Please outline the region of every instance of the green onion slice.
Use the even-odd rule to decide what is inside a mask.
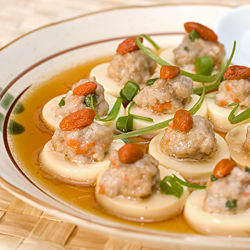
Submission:
[[[247,109],[238,115],[236,117],[235,113],[239,107],[239,103],[235,102],[237,103],[233,103],[228,105],[229,107],[234,106],[235,106],[231,112],[230,113],[228,117],[229,122],[232,124],[236,124],[245,120],[249,119],[250,117],[250,108]]]
[[[144,46],[141,42],[140,37],[146,37],[145,33],[141,35],[137,36],[136,41],[138,47],[151,58],[156,62],[161,65],[171,65],[159,56],[154,53],[148,48]],[[199,82],[211,82],[215,81],[218,77],[217,74],[210,76],[206,76],[202,75],[194,74],[181,70],[180,72],[181,74],[189,77],[193,79],[192,80]]]
[[[154,84],[155,81],[159,79],[160,78],[152,78],[154,79],[149,79],[145,84],[146,86],[150,86]]]
[[[233,199],[231,200],[227,200],[225,204],[225,208],[226,206],[229,210],[233,210],[237,208],[237,200]]]
[[[177,196],[175,197],[180,198],[182,195],[184,190],[182,186],[177,182],[174,176],[165,176],[161,182],[160,183],[160,187],[161,191],[165,193],[165,194]]]
[[[192,30],[189,34],[188,36],[190,41],[193,42],[198,38],[200,38],[200,37],[199,33],[195,30]]]
[[[214,65],[213,60],[210,56],[203,56],[201,57],[197,57],[195,60],[195,70],[197,74],[206,75],[210,76],[213,70]]]
[[[120,110],[120,108],[122,104],[122,98],[118,97],[114,105],[109,113],[106,117],[107,118],[100,118],[96,112],[95,120],[99,121],[108,122],[106,121],[111,121],[115,120]],[[95,111],[94,106],[93,100],[93,96],[91,96],[91,102],[90,106],[93,111]]]
[[[174,179],[180,184],[189,188],[200,189],[206,189],[206,187],[207,186],[203,185],[194,184],[186,182],[174,175]]]
[[[121,139],[133,137],[140,136],[144,134],[150,133],[157,130],[162,129],[168,126],[169,122],[173,120],[173,118],[167,120],[153,125],[136,130],[126,133],[114,136],[114,139]],[[196,103],[189,111],[193,116],[197,111],[198,111],[202,104],[205,98],[205,88],[203,84],[203,90],[202,94]]]
[[[60,108],[61,107],[65,105],[65,97],[62,97],[62,98],[58,104]]]
[[[125,132],[131,131],[133,128],[133,117],[129,115],[127,116],[123,116],[119,117],[116,123],[116,127],[118,131]]]
[[[91,95],[87,95],[84,100],[84,104],[88,107],[92,106],[91,105],[91,101],[93,98],[93,107],[97,102],[97,98],[95,94],[89,94]]]
[[[132,81],[128,81],[121,90],[120,93],[121,98],[126,101],[130,101],[129,102],[133,100],[133,98],[137,95],[140,90],[140,86],[136,83]]]
[[[128,114],[132,116],[133,116],[134,119],[143,120],[149,122],[153,122],[155,121],[151,118],[137,115],[133,114],[132,115],[130,111],[131,109],[135,103],[136,102],[132,101],[128,108]]]
[[[235,52],[236,46],[236,41],[234,41],[234,43],[232,51],[228,61],[227,62],[221,70],[217,75],[216,82],[214,84],[207,86],[206,87],[206,92],[213,90],[219,87],[220,84],[223,78],[224,73],[225,71],[229,66],[230,65]],[[202,88],[195,88],[193,91],[194,94],[200,94],[202,92]]]

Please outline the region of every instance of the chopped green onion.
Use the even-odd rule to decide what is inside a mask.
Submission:
[[[147,144],[151,142],[149,141],[136,141],[129,139],[120,139],[125,143],[134,143],[143,144]]]
[[[136,103],[132,101],[129,107],[128,108],[128,114],[132,116],[133,116],[134,119],[143,120],[149,122],[153,122],[155,121],[151,118],[137,115],[133,114],[132,115],[130,111],[132,107],[132,106]]]
[[[114,105],[109,113],[106,117],[107,118],[100,118],[96,112],[95,120],[99,121],[108,122],[106,121],[111,121],[115,120],[120,110],[120,108],[122,104],[122,98],[118,97]],[[91,104],[90,106],[93,111],[95,111],[93,101],[93,96],[91,96]]]
[[[203,56],[201,57],[197,57],[195,60],[195,70],[197,74],[206,75],[210,76],[213,70],[214,65],[213,60],[210,56]]]
[[[152,52],[153,51],[143,45],[140,39],[141,36],[145,37],[144,36],[146,35],[138,35],[136,39],[137,46],[145,53],[156,62],[162,66],[163,65],[172,65],[170,64],[164,60],[159,56]],[[205,82],[211,82],[215,81],[218,77],[217,74],[210,76],[206,76],[202,75],[194,74],[181,70],[180,72],[181,74],[190,77],[194,81],[207,83]]]
[[[159,79],[160,78],[152,78],[154,79],[149,79],[146,83],[145,82],[146,86],[150,86],[154,84],[155,81]]]
[[[182,180],[176,176],[174,174],[174,179],[180,184],[187,187],[197,189],[206,189],[206,186],[205,185],[201,185],[189,183]]]
[[[180,198],[182,195],[184,190],[182,186],[177,182],[173,176],[165,176],[161,182],[160,183],[160,187],[161,191],[165,193],[165,194],[177,196],[175,197]]]
[[[234,41],[234,43],[232,51],[229,59],[222,69],[221,70],[217,75],[216,82],[214,84],[206,86],[205,88],[206,92],[213,90],[219,87],[220,84],[223,78],[223,76],[225,71],[229,66],[230,65],[235,52],[236,46],[236,41]],[[202,92],[202,88],[195,88],[193,91],[194,94],[200,94]],[[212,80],[211,82],[213,82]]]
[[[65,97],[62,97],[62,98],[59,103],[59,105],[58,103],[59,107],[61,107],[65,105]]]
[[[188,36],[190,41],[193,42],[197,39],[201,37],[200,36],[199,33],[195,30],[194,30],[190,32]]]
[[[116,123],[116,126],[117,130],[124,132],[127,132],[132,130],[133,128],[133,117],[129,115],[127,116],[123,116],[119,117]]]
[[[128,81],[121,90],[120,93],[121,98],[126,101],[130,101],[129,102],[133,100],[133,98],[137,95],[140,90],[140,86],[136,83],[131,81]]]
[[[212,174],[210,178],[211,181],[213,182],[217,180],[219,178],[217,178]]]
[[[153,125],[136,130],[126,133],[114,136],[114,139],[121,139],[133,137],[140,136],[144,134],[150,133],[157,130],[162,129],[168,126],[169,122],[170,122],[174,119],[172,118],[167,120]],[[205,88],[203,84],[203,92],[199,99],[196,103],[189,111],[191,115],[193,115],[198,111],[202,104],[204,100],[205,96]]]
[[[227,203],[226,201],[225,205],[228,209],[232,210],[236,209],[237,205],[237,200],[233,199],[231,200],[227,200]]]
[[[228,117],[229,122],[232,124],[236,124],[245,120],[249,119],[250,117],[250,108],[247,109],[241,113],[239,115],[235,116],[235,113],[239,107],[239,103],[233,103],[228,105],[229,107],[234,106],[235,106],[231,112],[230,113]]]
[[[189,47],[187,45],[186,47],[185,45],[184,50],[188,52],[189,51],[190,51]]]
[[[160,48],[156,43],[155,41],[154,41],[148,36],[144,34],[142,34],[141,37],[144,37],[150,44],[151,42],[151,44],[156,50],[160,50]]]
[[[247,165],[245,168],[245,172],[248,172],[250,175],[250,169]]]
[[[91,95],[87,95],[84,100],[84,104],[88,107],[92,106],[91,105],[91,99],[93,99],[93,104],[94,106],[97,102],[97,98],[95,94],[89,94]]]

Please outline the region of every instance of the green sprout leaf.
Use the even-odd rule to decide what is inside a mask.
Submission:
[[[168,195],[173,195],[179,198],[182,196],[184,190],[182,186],[177,182],[173,176],[165,176],[161,182],[160,183],[160,187],[161,191]]]

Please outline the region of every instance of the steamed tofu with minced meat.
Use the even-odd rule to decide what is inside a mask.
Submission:
[[[193,116],[187,111],[182,109],[176,112],[173,120],[165,130],[166,131],[154,137],[149,144],[149,153],[157,159],[164,166],[175,170],[181,173],[183,177],[192,182],[199,183],[204,183],[213,170],[214,164],[221,159],[230,156],[228,147],[224,139],[218,134],[214,133],[212,125],[206,118],[199,116]]]
[[[136,38],[129,38],[120,43],[113,58],[111,62],[98,65],[92,69],[90,75],[96,77],[97,81],[102,82],[106,93],[110,94],[116,97],[120,96],[120,91],[124,85],[127,81],[131,81],[135,82],[140,85],[143,85],[152,76],[155,71],[156,67],[156,63],[142,51],[138,47],[136,44]]]
[[[51,140],[46,143],[40,155],[40,158],[42,169],[52,174],[59,179],[63,180],[63,181],[89,185],[94,183],[98,174],[109,166],[109,161],[108,156],[110,151],[124,144],[120,141],[113,142],[113,133],[111,128],[99,124],[93,121],[94,120],[95,112],[90,109],[82,109],[71,114],[63,119],[60,124],[60,128],[56,130]]]
[[[143,153],[139,146],[133,143],[129,143],[124,145],[119,151],[115,150],[111,153],[110,158],[111,163],[110,168],[101,173],[98,178],[95,194],[99,204],[104,207],[107,212],[126,219],[145,222],[165,220],[175,216],[181,213],[185,200],[189,193],[186,187],[184,191],[179,198],[169,194],[165,194],[160,191],[160,180],[164,178],[167,174],[171,176],[175,175],[182,179],[182,177],[175,171],[166,169],[158,164],[160,163],[149,154]]]
[[[235,124],[231,124],[228,119],[229,115],[233,108],[227,105],[234,103],[238,103],[239,107],[237,111],[237,115],[241,113],[246,109],[250,107],[250,79],[249,81],[250,73],[250,68],[243,66],[235,65],[231,66],[225,71],[224,76],[225,80],[220,85],[217,92],[213,92],[206,95],[206,99],[208,107],[209,119],[214,125],[216,130],[224,133],[237,126],[244,123],[250,122],[250,119],[247,119],[240,123]]]
[[[184,214],[187,221],[193,229],[205,234],[220,235],[243,236],[250,236],[249,226],[250,224],[250,169],[247,167],[243,168],[238,166],[231,160],[227,159],[223,159],[215,166],[213,175],[207,184],[207,189],[200,191],[194,191],[187,200],[185,207]]]

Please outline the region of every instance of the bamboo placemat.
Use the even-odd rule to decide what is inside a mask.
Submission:
[[[0,249],[3,250],[55,250],[59,249],[76,250],[152,250],[154,249],[144,247],[139,244],[132,244],[129,242],[111,238],[107,235],[99,234],[91,232],[87,229],[82,228],[70,223],[61,220],[33,207],[11,195],[0,187]],[[104,9],[129,5],[138,5],[166,3],[178,3],[184,1],[178,0],[106,0],[10,0],[0,0],[0,47],[22,34],[39,26],[52,22],[93,11]],[[250,3],[250,0],[221,0],[221,3],[230,4],[233,6]],[[192,2],[215,3],[218,0],[195,0]]]
[[[79,227],[73,224],[63,221],[59,218],[50,215],[40,210],[35,208],[13,196],[0,187],[0,250],[44,250],[42,249],[50,250],[152,250],[154,249],[144,247],[139,244],[136,244],[112,238],[106,235],[91,232],[87,229]]]

